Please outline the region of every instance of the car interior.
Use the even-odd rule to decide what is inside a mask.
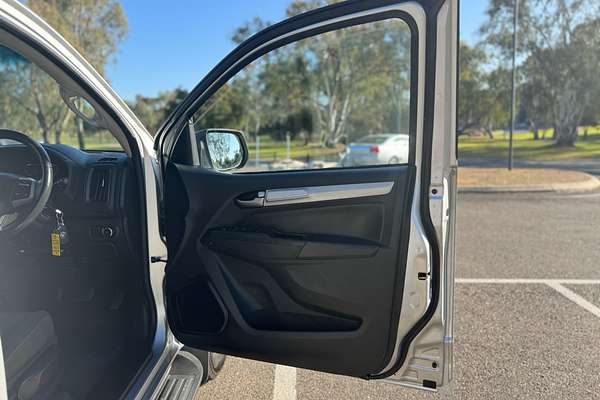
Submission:
[[[29,97],[15,98],[9,105],[1,103],[8,96],[0,96],[0,234],[0,332],[9,398],[23,400],[47,398],[68,399],[103,399],[120,397],[150,353],[154,325],[145,252],[145,228],[142,183],[132,157],[107,130],[102,135],[111,146],[104,146],[102,141],[90,150],[71,143],[41,143],[35,116],[27,113],[26,104],[19,108]],[[2,89],[21,84],[18,68],[29,68],[30,75],[35,72],[45,79],[44,93],[30,82],[20,89],[55,106],[61,98],[57,93],[62,89],[53,74],[52,78],[14,49],[0,45],[0,77]],[[81,121],[85,116],[76,114],[67,103],[58,108],[67,115],[72,112],[71,121]],[[81,124],[87,132],[97,132],[99,127],[88,117]]]

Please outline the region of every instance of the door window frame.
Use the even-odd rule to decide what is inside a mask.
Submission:
[[[418,94],[419,42],[418,28],[413,17],[405,11],[395,10],[390,10],[349,19],[325,25],[311,29],[291,34],[269,42],[241,60],[211,85],[210,89],[197,99],[187,111],[187,120],[192,120],[195,113],[208,101],[215,95],[240,72],[264,55],[293,43],[319,35],[343,29],[379,22],[391,20],[399,20],[406,24],[410,32],[410,76],[409,80],[410,86],[409,93],[409,155],[407,163],[415,166],[416,139],[417,135],[417,98]],[[278,171],[268,171],[246,172],[241,171],[245,174],[267,172],[272,173]],[[287,172],[302,171],[310,171],[311,169],[288,170]],[[189,134],[193,136],[192,128],[194,124],[189,124]],[[369,165],[363,167],[382,167],[385,165]],[[327,169],[338,169],[351,167],[337,167]]]
[[[347,2],[336,4],[301,14],[267,28],[246,40],[219,64],[195,87],[181,104],[167,119],[158,131],[155,142],[155,148],[160,156],[161,169],[164,173],[167,160],[171,158],[180,137],[189,127],[189,123],[198,109],[244,68],[265,54],[289,44],[324,33],[369,23],[393,19],[399,19],[406,23],[411,33],[410,64],[410,79],[409,132],[410,140],[408,165],[415,165],[418,160],[417,153],[419,102],[418,95],[421,82],[419,78],[421,35],[418,24],[408,10],[399,10],[398,7],[412,7],[424,13],[420,5],[411,3],[371,8],[367,5],[362,9],[351,9],[358,5]],[[313,23],[303,23],[304,18],[321,17]],[[338,17],[330,19],[328,15],[341,9]],[[264,39],[268,35],[273,35],[272,39]],[[286,31],[279,35],[279,30]]]

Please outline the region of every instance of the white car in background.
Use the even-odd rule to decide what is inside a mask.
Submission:
[[[366,136],[358,140],[358,142],[353,142],[348,145],[340,163],[342,167],[361,166],[381,164],[402,164],[408,162],[409,150],[409,134],[375,134]]]

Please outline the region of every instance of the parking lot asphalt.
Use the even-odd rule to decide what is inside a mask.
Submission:
[[[455,315],[455,379],[450,387],[438,394],[420,392],[395,386],[233,358],[229,358],[217,379],[199,389],[197,399],[275,399],[461,399],[600,399],[600,269],[599,260],[600,193],[582,195],[530,194],[459,194],[458,215]]]

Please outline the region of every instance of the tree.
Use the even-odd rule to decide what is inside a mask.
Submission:
[[[144,124],[153,136],[162,123],[175,108],[188,94],[187,90],[180,88],[174,89],[175,90],[161,92],[155,97],[149,97],[137,95],[134,101],[129,104],[133,111]]]
[[[256,16],[252,20],[248,22],[236,29],[231,37],[232,42],[238,45],[253,35],[259,32],[264,29],[271,24],[271,22],[262,20],[260,17]]]
[[[498,127],[505,127],[509,119],[510,102],[511,94],[510,77],[511,71],[505,68],[499,67],[486,73],[484,77],[485,87],[481,95],[479,107],[482,111],[481,124],[490,136],[493,128]]]
[[[493,128],[500,126],[504,126],[508,118],[508,102],[510,91],[508,77],[509,70],[498,68],[491,70],[486,70],[489,60],[482,46],[472,47],[462,41],[460,45],[459,60],[459,95],[458,110],[459,132],[463,132],[474,129],[482,130],[493,140]]]
[[[125,38],[128,28],[127,18],[121,5],[117,0],[28,0],[27,5],[66,38],[103,76],[106,66],[114,57],[120,44]],[[69,123],[73,115],[67,109],[56,90],[48,92],[44,88],[43,78],[46,74],[31,64],[32,67],[28,83],[35,100],[36,107],[29,110],[36,116],[43,134],[43,138],[46,143],[51,130],[55,134],[55,143],[60,143],[62,133]],[[79,144],[81,148],[85,147],[83,121],[78,118],[75,124]]]
[[[337,30],[316,36],[298,45],[305,59],[311,60],[308,67],[312,83],[311,95],[316,117],[316,125],[321,133],[322,143],[327,144],[334,144],[344,137],[369,133],[389,131],[408,132],[409,111],[406,106],[410,85],[410,31],[403,23],[386,21]],[[288,6],[287,15],[292,16],[309,10],[338,2],[334,0],[295,0]],[[380,98],[386,98],[387,102],[382,102]]]
[[[577,138],[577,128],[580,123],[586,106],[592,96],[591,83],[599,78],[596,69],[600,62],[600,54],[598,47],[600,40],[600,6],[596,0],[520,0],[519,40],[518,49],[520,58],[528,60],[528,69],[535,75],[528,75],[524,79],[540,79],[530,85],[544,84],[546,96],[550,104],[549,115],[555,131],[556,145],[561,146],[572,146]],[[504,59],[511,50],[511,26],[513,0],[492,0],[487,12],[488,20],[481,28],[484,39],[497,53],[499,59]]]
[[[591,101],[589,101],[585,104],[585,108],[581,119],[581,123],[584,127],[584,139],[587,139],[589,126],[597,125],[600,124],[600,78],[597,78],[590,82],[589,83],[589,88],[591,95],[590,97]]]
[[[95,68],[100,74],[104,75],[106,66],[109,62],[113,61],[119,46],[126,37],[128,30],[128,22],[123,8],[118,0],[27,0],[27,6],[39,15],[70,42]]]
[[[0,47],[0,61],[2,72],[0,79],[2,90],[0,94],[5,123],[14,124],[14,128],[28,128],[34,131],[39,128],[42,140],[47,143],[52,133],[58,136],[60,132],[69,121],[67,109],[61,99],[56,84],[47,74],[34,64],[17,53],[5,47]]]
[[[552,95],[550,91],[551,84],[547,82],[544,74],[537,69],[537,64],[533,59],[529,59],[524,62],[522,69],[522,74],[525,78],[521,88],[521,101],[526,113],[530,128],[533,133],[533,139],[537,141],[540,137],[539,130],[552,124]]]
[[[246,103],[242,109],[238,109],[243,113],[237,119],[243,119],[241,128],[244,132],[251,133],[256,139],[264,123],[263,115],[267,109],[260,91],[260,85],[259,78],[261,71],[265,68],[269,61],[269,56],[262,58],[246,67],[241,73],[236,76],[234,84],[226,87],[228,99],[233,99],[235,94],[243,95]],[[251,21],[236,29],[231,38],[232,42],[238,45],[256,33],[257,33],[272,23],[263,20],[259,17],[254,17]],[[203,115],[207,112],[209,108],[213,108],[214,100],[207,106],[202,108],[198,114],[196,119],[201,119]],[[235,86],[235,93],[229,93],[232,86]],[[219,99],[220,103],[225,99]]]
[[[461,41],[459,55],[459,91],[458,114],[458,124],[460,131],[464,131],[479,125],[478,107],[479,103],[479,98],[483,89],[483,83],[481,67],[485,60],[485,53],[480,49],[475,49]]]
[[[272,50],[248,65],[225,85],[195,113],[194,120],[204,128],[217,126],[240,127],[253,135],[268,134],[277,140],[298,135],[307,141],[317,133],[322,146],[333,146],[343,140],[356,139],[370,133],[409,133],[411,61],[411,35],[408,26],[400,20],[386,20],[339,29],[306,38]],[[287,9],[289,16],[334,2],[323,0],[294,0]],[[233,39],[237,44],[269,23],[256,18],[235,31]]]
[[[486,54],[481,48],[469,46],[467,43],[461,41],[459,55],[459,91],[458,114],[458,124],[460,133],[472,129],[484,129],[492,139],[493,138],[491,126],[489,130],[483,120],[488,110],[486,107],[482,107],[482,101],[485,95],[485,87],[483,66],[486,61]]]
[[[332,4],[338,3],[345,0],[293,0],[286,10],[287,17],[291,17],[314,9],[323,7]]]
[[[196,114],[195,119],[203,119],[203,128],[226,128],[242,130],[247,132],[246,120],[244,119],[248,105],[244,101],[245,86],[237,84],[227,84],[220,89],[219,98],[211,101],[203,107],[202,112]]]
[[[409,110],[407,98],[410,87],[410,32],[401,22],[380,22],[337,30],[312,37],[272,51],[246,69],[236,81],[246,86],[249,106],[248,113],[254,120],[253,132],[259,132],[261,127],[280,132],[289,128],[291,132],[303,131],[305,137],[318,130],[322,144],[333,145],[345,136],[363,135],[372,131],[408,131]],[[336,2],[331,0],[295,0],[288,6],[287,15],[291,16]],[[237,30],[234,39],[238,43],[249,35],[269,24],[257,18]],[[312,113],[313,121],[306,117]]]

